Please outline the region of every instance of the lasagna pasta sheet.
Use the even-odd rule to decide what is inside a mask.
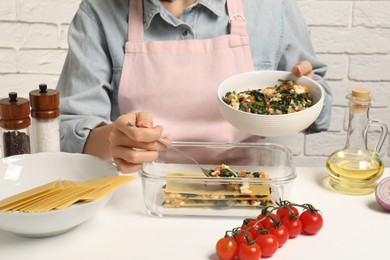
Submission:
[[[173,180],[168,178],[168,180],[164,188],[163,206],[168,207],[247,207],[266,206],[271,204],[271,196],[269,184],[251,184],[249,178],[248,181],[243,180],[242,183],[228,184],[224,184],[222,182],[198,182],[194,180],[193,182],[184,182],[179,180]],[[193,178],[204,178],[203,174],[190,174],[170,173],[168,177],[181,177],[185,176]],[[243,194],[243,189],[239,189],[245,185],[245,191]]]
[[[43,185],[6,198],[0,201],[0,211],[40,212],[46,212],[52,210],[66,208],[78,202],[88,202],[99,199],[126,183],[130,181],[135,177],[132,176],[109,176],[81,182],[77,182],[66,180],[57,180]]]

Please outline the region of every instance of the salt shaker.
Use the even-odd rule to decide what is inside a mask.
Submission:
[[[46,84],[40,84],[39,89],[31,91],[29,95],[31,107],[31,116],[32,120],[31,129],[31,139],[32,153],[47,152],[60,152],[60,136],[59,129],[60,121],[59,114],[60,116],[59,107],[59,95],[58,91],[52,89],[48,89]]]
[[[2,138],[0,143],[2,148],[3,156],[4,157],[21,154],[31,154],[30,137],[30,127],[31,123],[30,114],[30,107],[28,99],[18,97],[16,92],[10,92],[8,98],[0,99],[0,125]]]

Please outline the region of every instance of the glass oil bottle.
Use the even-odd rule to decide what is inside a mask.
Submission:
[[[382,121],[369,119],[369,110],[371,103],[370,90],[365,88],[353,88],[351,94],[347,95],[349,102],[349,117],[347,135],[347,139],[345,147],[332,153],[329,157],[326,163],[327,170],[330,177],[329,182],[330,188],[338,192],[354,195],[362,195],[369,194],[375,191],[377,181],[381,176],[384,170],[384,165],[379,154],[381,148],[387,135],[388,131],[387,127]],[[381,133],[375,149],[367,149],[367,143],[368,131],[370,127],[376,125],[381,129]]]

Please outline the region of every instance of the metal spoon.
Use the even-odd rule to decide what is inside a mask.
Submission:
[[[206,169],[202,167],[201,166],[193,157],[177,148],[164,141],[161,138],[156,141],[158,142],[181,154],[183,156],[184,156],[194,162],[201,170],[207,177],[212,177],[210,170]],[[132,127],[138,128],[136,125],[130,122],[128,122],[128,125]]]

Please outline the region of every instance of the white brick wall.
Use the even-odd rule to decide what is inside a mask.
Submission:
[[[345,116],[347,111],[345,95],[354,87],[370,87],[373,97],[373,107],[370,112],[371,118],[383,120],[390,128],[390,0],[366,0],[297,0],[310,28],[314,45],[319,57],[329,64],[329,70],[326,77],[333,91],[335,98],[333,104],[333,115],[330,130],[323,133],[305,136],[301,134],[290,137],[269,140],[285,144],[292,150],[297,165],[324,166],[326,160],[330,153],[344,145],[346,138],[346,134],[343,125]],[[17,91],[19,95],[27,97],[30,90],[37,88],[38,84],[42,82],[48,83],[50,87],[55,87],[65,58],[67,49],[66,36],[68,26],[81,0],[0,0],[0,97],[6,97],[9,91]],[[382,158],[386,166],[390,166],[390,140],[388,136],[381,152]],[[370,145],[375,144],[378,134],[375,130],[370,136]]]

